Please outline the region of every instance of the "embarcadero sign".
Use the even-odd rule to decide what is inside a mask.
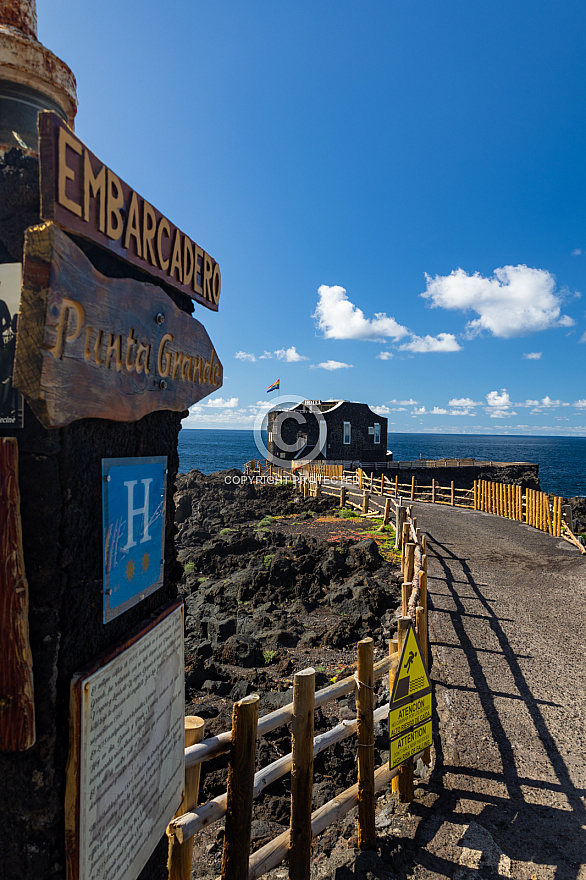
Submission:
[[[221,288],[221,275],[218,263],[198,245],[123,181],[91,152],[56,113],[43,110],[39,115],[41,214],[42,220],[53,221],[63,228],[92,241],[129,263],[169,285],[209,309],[218,311]]]
[[[22,293],[16,351],[14,381],[40,422],[47,428],[62,427],[77,419],[94,417],[119,421],[135,421],[156,410],[182,411],[221,387],[223,379],[222,365],[202,324],[178,308],[164,291],[153,285],[129,279],[108,278],[99,273],[72,240],[53,223],[28,228],[26,235]]]

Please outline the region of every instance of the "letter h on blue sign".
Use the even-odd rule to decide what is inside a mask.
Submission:
[[[103,491],[103,561],[104,583],[104,623],[108,622],[152,593],[163,584],[164,539],[165,529],[167,457],[104,459],[102,463]]]

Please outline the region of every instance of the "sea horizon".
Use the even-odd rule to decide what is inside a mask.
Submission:
[[[426,431],[407,433],[401,432],[389,433],[387,445],[392,452],[394,461],[409,461],[421,459],[472,458],[479,460],[513,462],[525,462],[539,465],[539,474],[542,490],[566,497],[586,496],[586,437],[539,435],[466,433],[440,434]],[[179,436],[179,469],[182,474],[194,468],[206,474],[233,468],[241,469],[246,461],[266,458],[256,447],[254,430],[236,428],[222,429],[190,428],[181,429]]]

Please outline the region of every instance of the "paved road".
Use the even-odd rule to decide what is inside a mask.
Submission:
[[[549,537],[525,525],[478,512],[420,504],[415,509],[421,529],[428,534],[430,633],[439,739],[436,763],[430,783],[430,794],[420,806],[419,841],[424,847],[417,856],[413,877],[421,880],[447,876],[456,880],[507,877],[529,880],[586,880],[586,558],[560,539]]]

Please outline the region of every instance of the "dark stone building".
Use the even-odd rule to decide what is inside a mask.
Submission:
[[[268,448],[270,455],[284,463],[293,460],[324,460],[356,466],[361,464],[384,463],[391,457],[387,452],[387,419],[373,412],[366,404],[340,400],[329,401],[307,400],[287,410],[274,410],[269,413],[268,426]]]

